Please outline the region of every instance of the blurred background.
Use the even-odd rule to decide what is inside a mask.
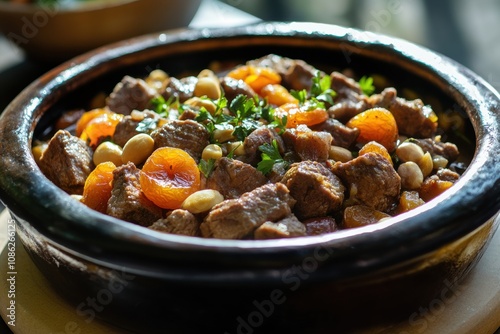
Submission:
[[[348,26],[399,37],[424,46],[448,56],[474,70],[498,90],[500,90],[500,0],[393,0],[263,0],[223,0],[228,4],[254,15],[264,20],[313,21]]]

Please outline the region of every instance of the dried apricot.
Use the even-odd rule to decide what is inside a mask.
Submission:
[[[419,191],[419,196],[426,202],[427,202],[438,196],[451,187],[453,183],[449,181],[445,181],[441,180],[436,176],[432,176],[425,179]]]
[[[355,205],[348,207],[344,210],[344,217],[343,224],[344,228],[355,228],[364,226],[374,224],[378,222],[382,219],[392,217],[385,213],[363,205]]]
[[[409,211],[421,205],[425,204],[425,202],[419,197],[419,193],[416,191],[404,191],[401,195],[399,202],[399,203],[396,209],[396,213],[399,214]]]
[[[113,113],[113,112],[107,109],[101,108],[97,108],[99,109],[94,109],[83,113],[79,119],[76,124],[76,134],[79,138],[80,137],[89,122],[95,118],[104,114],[108,114]]]
[[[309,126],[319,124],[327,120],[329,116],[326,110],[321,108],[317,108],[309,110],[307,106],[300,106],[297,104],[291,103],[287,103],[275,109],[275,116],[281,118],[286,115],[287,121],[286,128],[294,128],[302,124]]]
[[[102,213],[106,213],[107,205],[108,201],[111,196],[113,176],[113,172],[116,167],[112,162],[103,162],[96,166],[96,167],[88,176],[85,183],[81,202],[93,209]]]
[[[86,141],[90,147],[96,148],[104,139],[109,138],[113,136],[117,125],[123,117],[123,115],[110,112],[112,113],[104,113],[95,117],[88,122],[82,132],[80,138]]]
[[[298,104],[299,101],[283,86],[278,84],[271,84],[264,86],[260,92],[261,97],[267,99],[268,103],[278,106],[288,103]]]
[[[142,190],[146,197],[158,206],[165,209],[178,209],[187,197],[200,189],[200,173],[197,165],[195,161],[188,153],[181,149],[168,147],[162,147],[155,150],[145,162],[140,175],[140,182]]]
[[[238,80],[242,80],[250,86],[255,92],[259,93],[263,87],[269,84],[281,84],[281,76],[277,72],[270,68],[266,67],[257,67],[248,65],[244,65],[237,68],[229,72],[227,76]]]
[[[360,133],[357,139],[358,143],[364,144],[371,141],[375,141],[383,145],[390,153],[396,148],[396,142],[398,138],[398,128],[394,117],[391,112],[383,108],[374,108],[365,111],[351,118],[346,124],[349,128],[358,128]]]
[[[386,148],[382,145],[375,141],[371,141],[367,143],[359,150],[359,155],[361,155],[372,152],[373,153],[377,153],[381,155],[385,158],[392,164],[393,162],[391,157]]]

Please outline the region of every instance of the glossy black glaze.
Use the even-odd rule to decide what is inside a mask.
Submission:
[[[47,73],[28,87],[7,108],[0,119],[0,198],[20,224],[28,250],[41,268],[56,281],[62,280],[58,287],[68,293],[71,287],[64,276],[57,278],[58,269],[39,250],[46,246],[34,247],[29,242],[43,237],[44,243],[54,245],[73,256],[110,269],[123,270],[139,279],[133,298],[139,298],[141,289],[151,295],[160,284],[168,282],[183,285],[179,293],[184,293],[194,286],[222,289],[256,289],[262,293],[262,287],[282,286],[284,277],[294,265],[300,265],[309,259],[325,258],[306,280],[310,283],[327,284],[384,270],[430,253],[476,230],[500,210],[500,97],[487,83],[469,70],[447,58],[404,41],[360,31],[328,25],[297,23],[263,23],[248,27],[191,31],[153,35],[130,40],[80,56]],[[264,55],[270,52],[305,59],[313,63],[334,64],[339,68],[351,67],[364,73],[374,68],[397,82],[410,86],[423,86],[448,101],[451,106],[466,112],[472,125],[471,136],[475,135],[476,145],[472,162],[457,184],[442,195],[418,209],[374,226],[339,232],[324,236],[270,241],[234,241],[193,238],[157,233],[95,212],[74,200],[47,180],[37,168],[30,151],[32,140],[63,108],[77,104],[100,89],[108,89],[125,74],[145,74],[158,66],[179,71],[186,69],[201,69],[212,60],[224,59],[243,60]],[[451,275],[445,264],[428,278]],[[79,284],[89,281],[87,276],[78,275]],[[88,288],[99,289],[99,283]],[[453,275],[467,271],[462,268]]]

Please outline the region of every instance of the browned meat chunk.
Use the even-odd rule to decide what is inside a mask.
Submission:
[[[303,223],[300,222],[294,214],[276,222],[266,222],[259,227],[254,231],[254,239],[271,239],[288,238],[304,236],[306,235],[306,228]]]
[[[303,222],[306,228],[306,234],[309,236],[320,235],[337,231],[339,229],[334,218],[332,217],[319,217],[313,218],[308,219]]]
[[[328,111],[331,116],[344,123],[356,115],[370,108],[370,104],[368,103],[368,99],[366,95],[364,95],[358,83],[354,80],[338,72],[332,72],[330,76],[331,78],[331,87],[337,94],[334,101],[334,105],[330,107]]]
[[[88,176],[94,167],[92,160],[92,150],[87,146],[85,142],[77,137],[73,136],[67,131],[63,130],[59,130],[52,138],[49,142],[39,161],[39,167],[48,179],[65,191],[70,194],[82,194],[85,181]]]
[[[333,173],[340,177],[345,184],[349,185],[349,197],[348,201],[353,204],[362,204],[379,211],[388,212],[398,203],[401,186],[401,179],[389,161],[381,155],[374,153],[366,153],[346,163],[336,162],[332,167]]]
[[[209,143],[210,135],[204,126],[195,121],[189,120],[180,121],[179,120],[169,122],[152,132],[151,135],[155,143],[155,148],[164,147],[170,147],[183,149],[194,158],[197,162],[200,160],[203,150]]]
[[[275,184],[267,184],[247,193],[243,194],[240,198],[226,200],[213,207],[213,208],[200,226],[201,232],[203,237],[209,237],[225,239],[239,239],[251,234],[256,228],[268,221],[274,222],[282,219],[290,215],[295,201],[290,195],[288,189],[281,183]]]
[[[294,212],[300,220],[315,217],[325,216],[330,214],[341,208],[344,197],[344,187],[339,178],[323,165],[314,161],[305,161],[293,164],[287,172],[281,182],[290,190],[290,194],[297,202],[294,207]]]
[[[193,95],[194,91],[198,78],[193,76],[183,78],[179,79],[171,77],[169,82],[166,88],[164,93],[162,94],[165,99],[168,100],[171,98],[177,99],[182,103],[194,96]]]
[[[304,89],[309,90],[312,85],[312,80],[318,70],[304,61],[279,56],[277,55],[271,54],[264,57],[247,62],[248,65],[259,67],[268,67],[273,69],[281,76],[283,85],[291,89],[299,91]]]
[[[152,111],[144,111],[142,113],[145,119],[140,119],[134,118],[129,115],[123,117],[117,125],[114,132],[113,139],[114,143],[118,145],[123,147],[129,139],[136,135],[140,133],[137,129],[140,123],[144,124],[145,129],[149,127],[149,130],[153,130],[156,126],[160,118],[158,114]]]
[[[317,161],[326,161],[329,157],[329,152],[332,141],[332,135],[327,132],[319,131],[319,132],[310,130],[306,125],[300,125],[294,129],[287,129],[283,135],[283,139],[287,147],[296,152],[302,161],[310,160]]]
[[[223,157],[218,159],[214,168],[214,169],[206,181],[206,187],[211,189],[218,190],[223,195],[225,199],[230,199],[237,198],[245,193],[253,190],[267,183],[269,181],[262,173],[252,166],[240,161]]]
[[[355,128],[349,128],[339,121],[330,117],[329,119],[322,123],[317,125],[310,128],[314,131],[323,131],[331,134],[333,139],[332,140],[332,145],[347,148],[351,147],[355,142],[359,134],[359,130]]]
[[[425,106],[420,99],[409,101],[402,98],[398,98],[396,90],[393,88],[387,88],[380,94],[371,96],[369,100],[373,107],[380,107],[388,109],[394,116],[397,124],[399,133],[411,137],[430,137],[436,132],[437,126],[437,122],[433,122],[430,116],[434,114],[432,110],[429,106]]]
[[[456,145],[452,143],[446,142],[442,142],[436,141],[430,138],[424,139],[416,139],[415,142],[417,144],[425,151],[423,152],[429,152],[432,156],[437,155],[442,156],[451,162],[456,160],[459,155],[459,151]]]
[[[261,161],[261,152],[259,149],[260,146],[264,144],[271,144],[275,140],[276,140],[280,154],[283,154],[284,150],[284,144],[282,139],[275,130],[263,127],[256,130],[250,133],[245,139],[243,147],[244,147],[245,153],[244,161],[254,166]]]
[[[157,221],[153,223],[153,225],[149,226],[150,229],[166,233],[189,236],[199,236],[199,226],[200,224],[194,215],[186,210],[178,209],[173,211],[165,218]]]
[[[106,103],[109,109],[117,113],[128,115],[134,110],[142,111],[150,107],[150,102],[156,94],[156,92],[152,87],[148,86],[145,80],[133,78],[129,76],[125,76],[120,83],[116,85],[113,91],[107,99]]]
[[[254,90],[247,84],[243,80],[239,80],[228,77],[224,77],[220,80],[221,82],[221,87],[224,92],[224,95],[230,103],[234,99],[239,95],[244,95],[252,99],[256,94]]]
[[[107,210],[107,214],[114,217],[143,226],[149,226],[162,217],[162,210],[151,202],[142,192],[139,180],[140,170],[136,168],[134,164],[130,162],[129,163],[118,167],[113,171],[112,192],[111,197],[108,202]]]

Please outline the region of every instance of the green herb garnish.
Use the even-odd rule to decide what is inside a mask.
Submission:
[[[282,163],[288,166],[288,163],[284,160],[279,152],[278,144],[275,138],[271,144],[267,143],[259,146],[259,150],[263,153],[261,154],[262,160],[258,163],[257,168],[260,171],[265,175],[272,171],[274,165],[278,163]]]
[[[333,105],[334,101],[332,100],[336,97],[336,93],[331,87],[331,79],[329,75],[322,76],[318,70],[312,80],[313,81],[311,89],[311,98],[315,98],[316,100],[325,102]]]
[[[198,163],[198,167],[201,173],[207,178],[209,177],[213,170],[214,169],[216,160],[214,159],[209,159],[208,161],[203,159],[201,159],[199,165]]]
[[[362,91],[365,95],[369,96],[373,94],[375,90],[375,88],[373,84],[373,80],[374,81],[372,77],[363,76],[359,81],[359,84]]]

